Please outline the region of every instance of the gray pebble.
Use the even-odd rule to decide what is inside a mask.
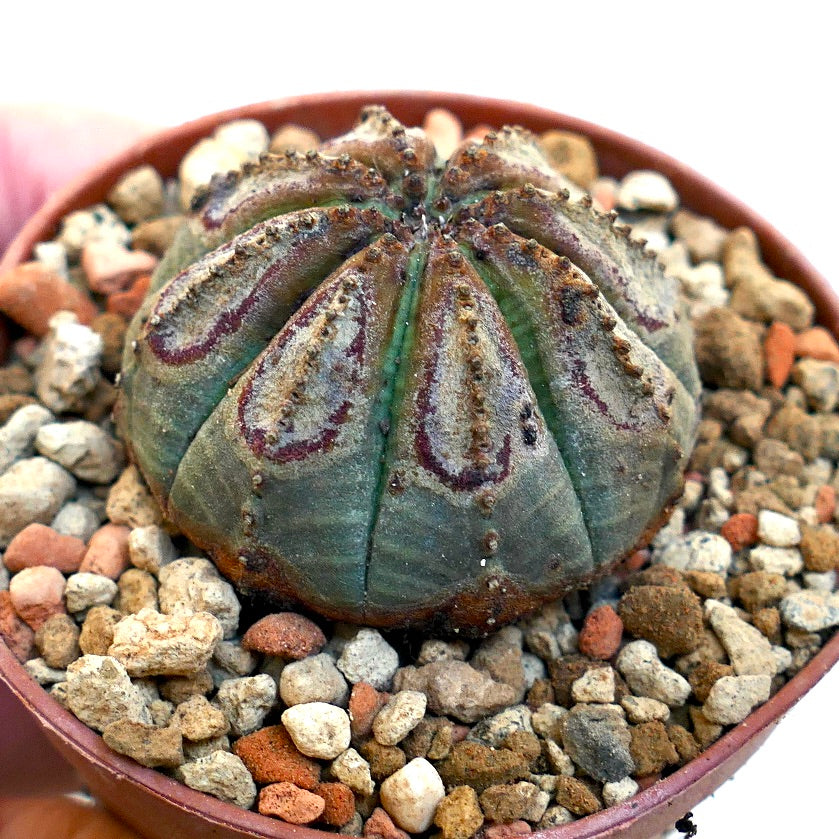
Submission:
[[[725,649],[737,675],[775,675],[776,662],[768,639],[755,627],[741,619],[734,608],[712,599],[707,599],[704,605],[706,618]]]
[[[793,369],[792,374],[793,379],[805,392],[809,406],[813,409],[824,413],[828,413],[834,410],[839,402],[839,365],[832,362],[808,358],[798,360]]]
[[[783,622],[788,626],[808,632],[819,632],[839,624],[839,594],[833,594],[812,590],[807,590],[788,595],[781,600],[779,607]]]
[[[245,809],[250,809],[256,799],[257,792],[252,776],[239,757],[226,751],[218,750],[183,765],[175,770],[176,777],[188,786]]]
[[[35,441],[35,447],[39,453],[58,463],[80,479],[97,484],[106,484],[112,482],[120,472],[123,466],[123,457],[121,448],[116,441],[95,424],[82,420],[70,422],[45,424],[38,431]]]
[[[749,714],[754,707],[766,701],[769,697],[771,685],[771,677],[767,675],[744,675],[740,676],[724,676],[714,683],[702,708],[703,713],[710,721],[725,725],[731,725],[739,723]]]
[[[164,187],[163,180],[157,170],[148,164],[131,170],[121,177],[108,195],[108,202],[117,212],[123,220],[129,224],[137,224],[160,216],[164,209]]]
[[[127,227],[115,213],[104,204],[98,204],[87,209],[74,212],[64,217],[58,240],[65,248],[69,259],[78,258],[85,244],[95,241],[103,241],[112,242],[126,247],[130,244],[131,234]]]
[[[229,721],[232,735],[238,737],[251,733],[261,727],[265,718],[276,702],[277,690],[274,680],[266,674],[259,675],[227,680],[219,687],[215,701]]]
[[[49,524],[63,504],[75,491],[76,481],[65,469],[42,457],[34,457],[14,463],[0,478],[0,548],[7,546],[11,539],[26,526],[34,522]]]
[[[803,567],[803,558],[799,550],[795,548],[781,548],[764,545],[759,545],[751,549],[749,556],[749,564],[756,571],[763,571],[771,573],[777,573],[788,576],[792,576],[799,573]]]
[[[466,740],[481,743],[492,748],[498,748],[511,733],[519,731],[533,732],[532,721],[532,711],[525,705],[514,705],[497,714],[477,722],[467,736]]]
[[[350,642],[346,644],[337,663],[338,668],[352,685],[364,680],[378,690],[389,690],[394,676],[399,666],[398,654],[394,648],[388,644],[377,630],[363,627]]]
[[[259,662],[257,656],[252,652],[243,648],[240,642],[231,640],[222,640],[216,645],[213,655],[213,661],[230,674],[240,677],[250,675],[256,668]]]
[[[6,591],[9,587],[10,577],[9,573],[4,564],[1,555],[0,557],[0,591]]]
[[[633,692],[639,696],[646,696],[661,701],[671,707],[678,707],[685,703],[691,692],[690,684],[675,671],[667,667],[660,661],[655,646],[648,641],[638,640],[625,645],[618,656],[616,663],[618,671],[623,675]]]
[[[81,539],[86,543],[98,528],[100,521],[94,512],[86,505],[76,502],[68,502],[61,507],[50,525],[55,532]]]
[[[619,781],[632,773],[635,767],[629,749],[631,738],[629,727],[620,708],[613,705],[577,705],[564,716],[560,724],[564,748],[573,761],[587,774],[602,783]]]
[[[83,612],[95,606],[106,606],[112,603],[118,591],[118,586],[116,582],[104,576],[89,572],[79,572],[68,577],[65,589],[65,598],[67,610],[74,614]]]
[[[36,682],[42,686],[48,686],[66,680],[66,670],[54,668],[50,667],[42,657],[27,660],[24,665],[24,668],[27,672]]]
[[[725,575],[730,567],[732,556],[731,546],[724,538],[714,533],[698,530],[681,537],[676,538],[662,549],[654,552],[653,561],[684,571],[705,571]]]

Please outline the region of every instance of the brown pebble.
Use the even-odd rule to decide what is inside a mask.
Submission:
[[[299,660],[315,654],[322,648],[326,641],[324,634],[315,623],[301,615],[291,612],[282,612],[267,615],[259,620],[250,627],[242,638],[242,646],[246,649],[287,659]]]
[[[538,737],[532,732],[521,730],[516,730],[507,735],[501,743],[502,748],[508,749],[521,756],[527,763],[531,769],[534,762],[541,757],[542,751],[542,746]]]
[[[480,807],[477,793],[470,786],[455,786],[439,804],[434,814],[434,823],[441,831],[443,839],[469,839],[483,824],[484,818]]]
[[[212,676],[208,669],[204,668],[196,673],[188,676],[175,676],[164,679],[159,682],[159,690],[162,697],[178,705],[188,700],[195,695],[207,695],[215,688]]]
[[[449,158],[463,139],[463,127],[458,117],[448,109],[440,108],[433,108],[427,112],[423,121],[423,129],[434,144],[439,156],[445,160]]]
[[[104,742],[113,750],[126,755],[142,765],[149,767],[176,767],[184,762],[182,747],[182,736],[179,730],[174,726],[163,728],[123,718],[110,723],[104,729],[102,735]]]
[[[10,393],[0,395],[0,425],[5,424],[8,420],[19,408],[32,404],[38,404],[38,401],[32,396],[24,394]]]
[[[491,786],[482,792],[479,799],[481,808],[486,818],[493,822],[507,824],[524,818],[531,803],[530,797],[523,795],[517,784],[500,784]]]
[[[101,378],[97,384],[91,394],[87,397],[83,415],[84,419],[90,422],[97,423],[110,416],[118,395],[116,387],[105,378]]]
[[[556,703],[564,707],[570,707],[574,704],[571,694],[571,689],[574,682],[594,666],[608,666],[581,655],[567,655],[548,662],[549,674],[556,698]]]
[[[662,772],[666,766],[678,764],[679,760],[679,755],[669,738],[664,724],[658,720],[642,723],[631,728],[631,738],[630,751],[635,767],[635,774],[641,776]]]
[[[682,726],[677,724],[672,724],[667,726],[667,734],[671,742],[674,745],[679,756],[679,761],[680,765],[684,765],[698,756],[701,750],[696,740],[690,732]]]
[[[291,824],[307,824],[319,818],[324,811],[325,805],[324,799],[314,793],[296,786],[288,782],[281,782],[268,785],[259,791],[258,810],[262,815],[277,817]]]
[[[127,325],[125,319],[120,315],[110,312],[105,312],[98,315],[91,324],[91,329],[102,337],[103,347],[101,359],[101,366],[104,371],[113,374],[118,372],[121,368],[124,342]]]
[[[578,646],[581,653],[594,659],[607,660],[612,658],[617,652],[621,642],[624,626],[620,617],[611,605],[607,604],[588,612],[578,638]]]
[[[546,703],[554,704],[555,700],[554,691],[549,679],[543,678],[539,678],[534,680],[533,684],[526,694],[526,703],[531,710],[535,710],[542,705]]]
[[[82,324],[90,324],[99,311],[87,294],[57,274],[45,268],[39,262],[28,262],[11,269],[0,275],[0,311],[35,335],[41,337],[48,332],[50,318],[59,311],[66,310],[74,312]]]
[[[763,355],[757,331],[754,324],[742,318],[729,308],[714,308],[698,318],[694,322],[695,339],[694,350],[704,384],[733,388],[743,388],[758,392],[763,382]]]
[[[81,655],[79,643],[80,631],[73,618],[66,614],[59,614],[51,617],[37,629],[35,636],[35,644],[46,664],[50,667],[62,670],[66,668]]]
[[[818,572],[824,572],[839,568],[839,534],[832,525],[824,524],[817,527],[806,525],[801,527],[802,536],[799,548],[803,556],[805,568],[809,571]]]
[[[602,804],[591,788],[579,778],[562,775],[557,777],[556,788],[556,802],[576,815],[582,816],[592,814],[602,809]]]
[[[85,542],[75,537],[58,533],[50,527],[39,523],[33,523],[28,525],[15,536],[9,544],[3,559],[5,565],[11,573],[16,573],[24,568],[36,566],[54,567],[66,575],[79,570],[86,549]]]
[[[320,781],[320,763],[300,753],[283,725],[275,725],[266,727],[238,739],[233,745],[233,752],[240,758],[251,773],[257,783],[262,784],[286,781],[306,790],[315,791]]]
[[[734,675],[734,670],[730,665],[712,661],[704,661],[696,666],[689,675],[688,680],[696,698],[701,703],[705,702],[712,687],[721,678]]]
[[[114,627],[124,616],[116,610],[108,606],[94,606],[88,611],[81,629],[79,640],[79,645],[82,653],[86,655],[107,655],[108,649],[113,642]]]
[[[823,485],[818,488],[814,504],[818,522],[822,524],[830,522],[833,518],[836,507],[836,491],[831,485]]]
[[[654,773],[652,774],[635,776],[635,780],[638,785],[639,791],[643,791],[651,787],[661,779],[661,773]]]
[[[316,150],[322,143],[317,133],[307,128],[294,124],[285,124],[275,131],[270,140],[269,149],[272,153],[281,154],[291,151],[303,154],[311,150]]]
[[[794,332],[786,323],[775,321],[768,328],[764,342],[764,353],[767,379],[775,388],[782,388],[786,383],[791,372],[794,361],[796,340]]]
[[[405,754],[408,761],[418,757],[423,757],[432,760],[438,760],[447,756],[451,748],[453,724],[447,718],[427,716],[427,714],[399,744]]]
[[[703,598],[707,598],[718,599],[727,595],[726,582],[724,577],[720,574],[707,571],[697,571],[693,570],[684,572],[684,577],[693,592]]]
[[[163,256],[172,244],[176,233],[185,220],[183,216],[177,215],[163,217],[143,222],[137,225],[132,232],[132,245],[138,249],[150,252],[158,256]]]
[[[635,586],[622,597],[618,607],[618,612],[628,632],[653,643],[662,659],[691,652],[697,648],[701,642],[703,629],[703,614],[701,600],[689,590],[662,586]]]
[[[136,614],[143,608],[150,608],[157,611],[158,607],[157,582],[154,576],[148,572],[137,568],[129,568],[121,574],[117,582],[119,591],[118,598],[118,610],[124,614]]]
[[[571,131],[550,130],[539,135],[539,141],[552,167],[582,188],[588,188],[599,176],[597,156],[591,141],[583,135]]]
[[[380,807],[376,807],[364,824],[363,835],[367,839],[410,839],[409,834],[396,826],[391,818],[384,809]]]
[[[314,792],[324,800],[325,806],[319,821],[335,827],[340,827],[348,823],[355,813],[355,798],[353,792],[346,784],[339,782],[319,783]]]
[[[749,513],[735,513],[720,527],[720,535],[728,541],[733,551],[740,551],[757,543],[758,523],[757,516]]]
[[[371,738],[360,745],[359,751],[362,756],[370,765],[371,775],[376,781],[380,781],[393,774],[403,767],[407,762],[405,752],[397,746],[383,745]]]
[[[0,394],[32,394],[34,391],[34,381],[32,376],[24,365],[20,363],[12,363],[4,367],[0,368]]]
[[[522,779],[528,774],[528,766],[521,756],[507,749],[492,749],[479,743],[468,741],[462,741],[454,745],[449,756],[437,764],[437,769],[447,788],[467,784],[473,787],[479,794],[490,785],[501,783],[506,783]]]
[[[98,529],[89,540],[88,546],[80,567],[80,571],[96,573],[114,580],[118,580],[121,573],[129,567],[128,538],[130,534],[130,530],[127,526],[108,523]]]
[[[654,565],[628,578],[625,584],[628,590],[638,586],[664,586],[684,590],[688,588],[683,574],[680,570],[664,565]]]
[[[693,728],[693,734],[702,749],[707,748],[721,736],[723,730],[722,726],[707,719],[700,708],[691,705],[688,710]]]
[[[822,327],[818,326],[803,330],[795,336],[795,355],[801,357],[808,357],[814,359],[839,363],[839,346],[830,332]]]
[[[361,681],[353,685],[348,702],[348,709],[351,725],[351,732],[354,739],[360,740],[370,736],[373,722],[380,709],[387,703],[389,694],[378,691],[367,682]]]
[[[12,604],[18,616],[35,631],[54,615],[66,613],[64,600],[65,578],[58,569],[45,566],[37,566],[23,569],[11,578],[9,590]]]
[[[754,612],[779,601],[786,593],[787,585],[785,577],[777,573],[759,571],[751,572],[730,578],[729,587],[731,596],[738,599],[749,612]]]
[[[106,306],[107,312],[122,316],[127,319],[131,319],[140,307],[148,291],[150,284],[151,275],[145,274],[136,278],[128,289],[110,294],[107,299]]]
[[[768,607],[757,611],[753,614],[752,619],[753,625],[773,644],[782,644],[781,620],[779,609],[772,607]]]
[[[11,652],[20,662],[24,662],[31,658],[35,647],[35,633],[17,614],[12,604],[10,592],[0,589],[0,636]]]

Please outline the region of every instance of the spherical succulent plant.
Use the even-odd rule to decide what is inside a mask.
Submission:
[[[318,153],[271,155],[211,183],[162,263],[128,335],[117,420],[130,451],[165,512],[245,592],[304,604],[327,616],[382,626],[438,620],[454,628],[486,630],[591,579],[649,537],[678,489],[695,430],[699,386],[689,326],[680,315],[676,291],[649,254],[588,200],[572,201],[529,131],[509,127],[461,145],[445,163],[421,129],[406,129],[381,107],[368,107],[351,133],[323,144]]]

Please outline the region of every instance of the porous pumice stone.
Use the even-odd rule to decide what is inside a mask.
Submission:
[[[244,593],[304,604],[328,617],[379,626],[430,622],[483,633],[550,598],[586,583],[649,538],[682,485],[683,466],[694,442],[699,384],[688,320],[682,315],[675,284],[614,219],[568,197],[566,182],[547,162],[532,133],[509,127],[463,143],[443,162],[422,129],[406,129],[381,107],[367,107],[354,130],[307,154],[270,155],[214,181],[193,200],[193,211],[152,278],[149,293],[128,331],[117,414],[122,437],[163,510]]]

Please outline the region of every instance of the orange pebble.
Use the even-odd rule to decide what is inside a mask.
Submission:
[[[783,387],[789,376],[794,362],[796,337],[791,328],[785,323],[774,321],[768,329],[764,343],[764,354],[766,362],[767,377],[772,385],[777,388]]]
[[[132,318],[140,306],[149,288],[150,280],[150,275],[141,275],[136,279],[128,290],[115,292],[108,296],[106,307],[107,312],[121,315],[127,319]]]
[[[835,511],[836,505],[836,491],[832,486],[824,485],[818,488],[814,504],[817,516],[818,522],[822,524],[830,522]]]
[[[748,513],[735,513],[721,526],[720,533],[729,543],[733,551],[738,551],[755,544],[757,540],[758,530],[758,521],[755,515]]]
[[[806,330],[795,336],[795,355],[821,360],[839,363],[839,345],[828,330],[818,326]]]

